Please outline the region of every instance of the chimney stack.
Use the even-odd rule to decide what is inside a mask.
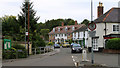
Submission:
[[[64,26],[64,22],[62,22],[62,26]]]
[[[98,11],[98,16],[99,18],[102,14],[103,16],[103,12],[104,6],[103,8],[103,3],[99,2]]]
[[[75,21],[75,25],[78,25],[77,21]]]

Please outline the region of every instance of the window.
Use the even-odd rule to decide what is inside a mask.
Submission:
[[[56,36],[57,38],[57,33]]]
[[[55,32],[55,28],[53,28],[53,32]]]
[[[60,31],[60,28],[58,28],[58,31]]]
[[[65,27],[65,31],[67,31],[67,27]]]
[[[64,35],[67,36],[67,34]]]
[[[73,26],[72,29],[73,30],[76,28]]]
[[[98,50],[98,38],[92,38],[93,50]]]
[[[119,25],[113,25],[113,31],[119,31]]]

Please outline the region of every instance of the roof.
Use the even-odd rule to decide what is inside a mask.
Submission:
[[[87,31],[87,27],[88,26],[84,25],[82,27],[73,31],[74,32],[83,31]]]
[[[110,23],[120,23],[120,8],[112,8],[104,14],[99,17],[93,21],[96,23],[105,23],[103,22]]]
[[[68,34],[73,32],[72,27],[74,26],[76,31],[78,29],[85,25],[86,24],[79,24],[81,25],[73,25],[65,26],[61,26],[55,27],[55,32],[53,32],[53,30],[48,34],[58,34],[62,33],[67,34],[68,32]],[[65,30],[66,26],[68,30],[66,32]],[[58,28],[60,28],[60,31],[58,31]]]

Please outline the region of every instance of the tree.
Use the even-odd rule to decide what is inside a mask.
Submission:
[[[22,7],[21,7],[22,12],[20,12],[20,14],[18,14],[18,21],[21,27],[23,27],[21,28],[22,29],[22,28],[25,29],[25,17],[26,17],[26,27],[28,31],[28,4],[29,4],[29,23],[31,24],[29,25],[29,34],[34,35],[32,36],[32,40],[31,41],[33,41],[35,38],[34,37],[36,35],[36,29],[37,29],[37,22],[39,20],[39,17],[34,16],[36,15],[36,11],[33,9],[33,2],[27,2],[26,0],[22,3]],[[23,35],[25,35],[24,33]],[[24,32],[25,33],[25,32]],[[30,37],[31,37],[31,36]]]
[[[41,29],[40,34],[41,32],[41,34],[44,38],[44,40],[48,40],[48,34],[50,30],[48,29]]]
[[[9,16],[5,15],[5,16],[1,18],[2,26],[2,32],[3,36],[9,35],[7,36],[13,36],[11,37],[16,38],[16,36],[19,32],[20,28],[19,27],[18,20],[17,22],[16,16],[11,16],[13,15]],[[14,40],[15,40],[16,39],[14,39]]]
[[[81,24],[85,24],[87,27],[90,21],[86,19],[84,19],[82,23],[81,21]]]

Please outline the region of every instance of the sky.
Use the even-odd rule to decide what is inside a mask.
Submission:
[[[85,19],[91,20],[91,0],[31,0],[29,1],[33,2],[34,7],[33,8],[37,13],[36,12],[36,16],[40,16],[40,20],[39,18],[38,23],[41,22],[43,22],[44,24],[45,20],[57,19],[59,18],[66,19],[70,18],[76,20],[77,20],[78,23],[82,22]],[[3,17],[5,15],[9,15],[18,16],[16,15],[20,14],[21,10],[22,2],[23,4],[24,0],[0,0],[0,17]],[[118,7],[118,3],[120,0],[93,0],[93,19],[96,19],[97,17],[97,7],[99,4],[99,2],[102,2],[104,7],[104,13],[111,9],[113,7]]]

